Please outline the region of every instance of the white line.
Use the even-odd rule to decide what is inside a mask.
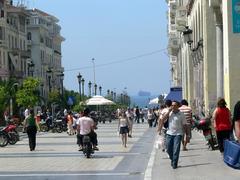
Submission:
[[[156,151],[155,144],[155,143],[154,141],[153,150],[151,153],[151,155],[147,166],[146,170],[144,174],[146,174],[144,176],[144,180],[151,180],[152,178],[152,169],[154,165]]]
[[[58,177],[61,176],[127,176],[132,174],[130,173],[78,173],[68,174],[70,173],[66,174],[52,174],[48,173],[50,174],[42,173],[44,174],[38,173],[40,174],[36,174],[32,173],[34,174],[1,174],[0,177],[34,177],[51,176],[55,176],[53,177],[58,176]]]

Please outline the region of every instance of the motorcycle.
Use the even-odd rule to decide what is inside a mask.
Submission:
[[[88,135],[84,135],[83,138],[83,155],[84,153],[85,157],[90,158],[93,153],[94,155],[93,143],[92,145],[91,139]]]
[[[1,130],[1,134],[3,134],[2,136],[5,140],[7,136],[7,142],[6,142],[2,144],[6,146],[8,143],[12,145],[16,144],[17,140],[18,142],[20,138],[19,139],[19,135],[16,129],[17,127],[16,125],[11,123],[11,121],[9,121],[8,125],[2,129]]]
[[[4,147],[7,146],[7,145],[9,141],[8,140],[8,136],[5,132],[1,131],[0,132],[0,147]]]
[[[202,130],[203,134],[205,138],[208,143],[209,149],[213,150],[217,150],[218,149],[218,145],[217,140],[215,136],[214,134],[213,136],[211,125],[211,117],[207,117],[207,118],[205,117],[200,119],[198,116],[194,116],[193,123],[193,127],[199,129],[197,130]]]

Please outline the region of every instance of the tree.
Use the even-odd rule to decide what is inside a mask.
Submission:
[[[37,104],[36,103],[40,101],[39,92],[38,88],[40,84],[40,80],[32,77],[29,77],[23,81],[23,84],[21,88],[17,91],[16,96],[16,101],[19,106],[28,107],[28,106],[33,107]]]

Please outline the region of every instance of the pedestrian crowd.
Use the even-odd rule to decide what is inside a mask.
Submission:
[[[116,109],[116,117],[118,120],[118,126],[117,130],[121,140],[122,146],[126,148],[127,146],[128,138],[132,138],[134,135],[133,131],[134,123],[140,124],[141,123],[148,123],[149,128],[157,127],[157,131],[161,138],[161,147],[163,152],[166,151],[171,161],[171,165],[173,169],[177,169],[181,147],[183,151],[188,151],[188,145],[192,137],[191,132],[193,128],[193,115],[192,110],[187,101],[184,98],[181,102],[175,101],[167,100],[158,108],[140,108]],[[224,152],[224,140],[232,140],[234,136],[239,143],[240,141],[240,100],[236,104],[233,113],[227,108],[227,104],[223,98],[220,98],[216,104],[216,107],[211,117],[212,127],[218,144],[218,148],[222,155]],[[87,108],[82,112],[74,114],[70,111],[64,110],[63,115],[67,125],[67,135],[77,135],[77,143],[81,152],[83,145],[82,139],[84,135],[89,135],[95,150],[98,150],[98,144],[97,135],[95,131],[97,128],[97,120],[90,116],[90,110]],[[36,135],[39,128],[39,124],[41,120],[42,113],[38,111],[35,117],[34,112],[29,106],[24,112],[25,119],[24,122],[24,129],[28,135],[30,151],[34,151],[36,147]],[[50,111],[46,111],[46,115],[49,116]],[[7,118],[7,113],[5,115]]]

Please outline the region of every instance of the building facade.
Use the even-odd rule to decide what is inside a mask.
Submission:
[[[42,96],[46,99],[50,91],[57,90],[61,93],[63,93],[63,87],[64,69],[62,66],[62,43],[65,39],[60,35],[61,28],[58,24],[59,20],[55,17],[37,9],[29,10],[22,4],[15,6],[12,1],[4,0],[0,0],[0,66],[0,76],[1,80],[7,80],[11,78],[15,78],[21,83],[26,77],[31,76],[41,79],[41,84],[39,88]]]
[[[240,99],[239,86],[238,82],[240,77],[238,67],[240,67],[239,54],[237,48],[240,41],[240,24],[240,12],[240,0],[234,0],[224,1],[218,0],[168,0],[169,9],[168,16],[171,20],[169,23],[169,27],[174,24],[175,28],[174,36],[177,40],[177,46],[173,46],[171,41],[172,38],[171,31],[169,31],[169,45],[170,63],[172,66],[173,71],[172,78],[173,82],[177,78],[183,89],[183,98],[187,99],[196,113],[212,111],[216,105],[217,100],[219,97],[223,97],[227,100],[228,107],[232,110],[236,102]],[[175,62],[172,61],[171,56],[174,56]],[[182,11],[181,16],[179,16],[180,10]]]

